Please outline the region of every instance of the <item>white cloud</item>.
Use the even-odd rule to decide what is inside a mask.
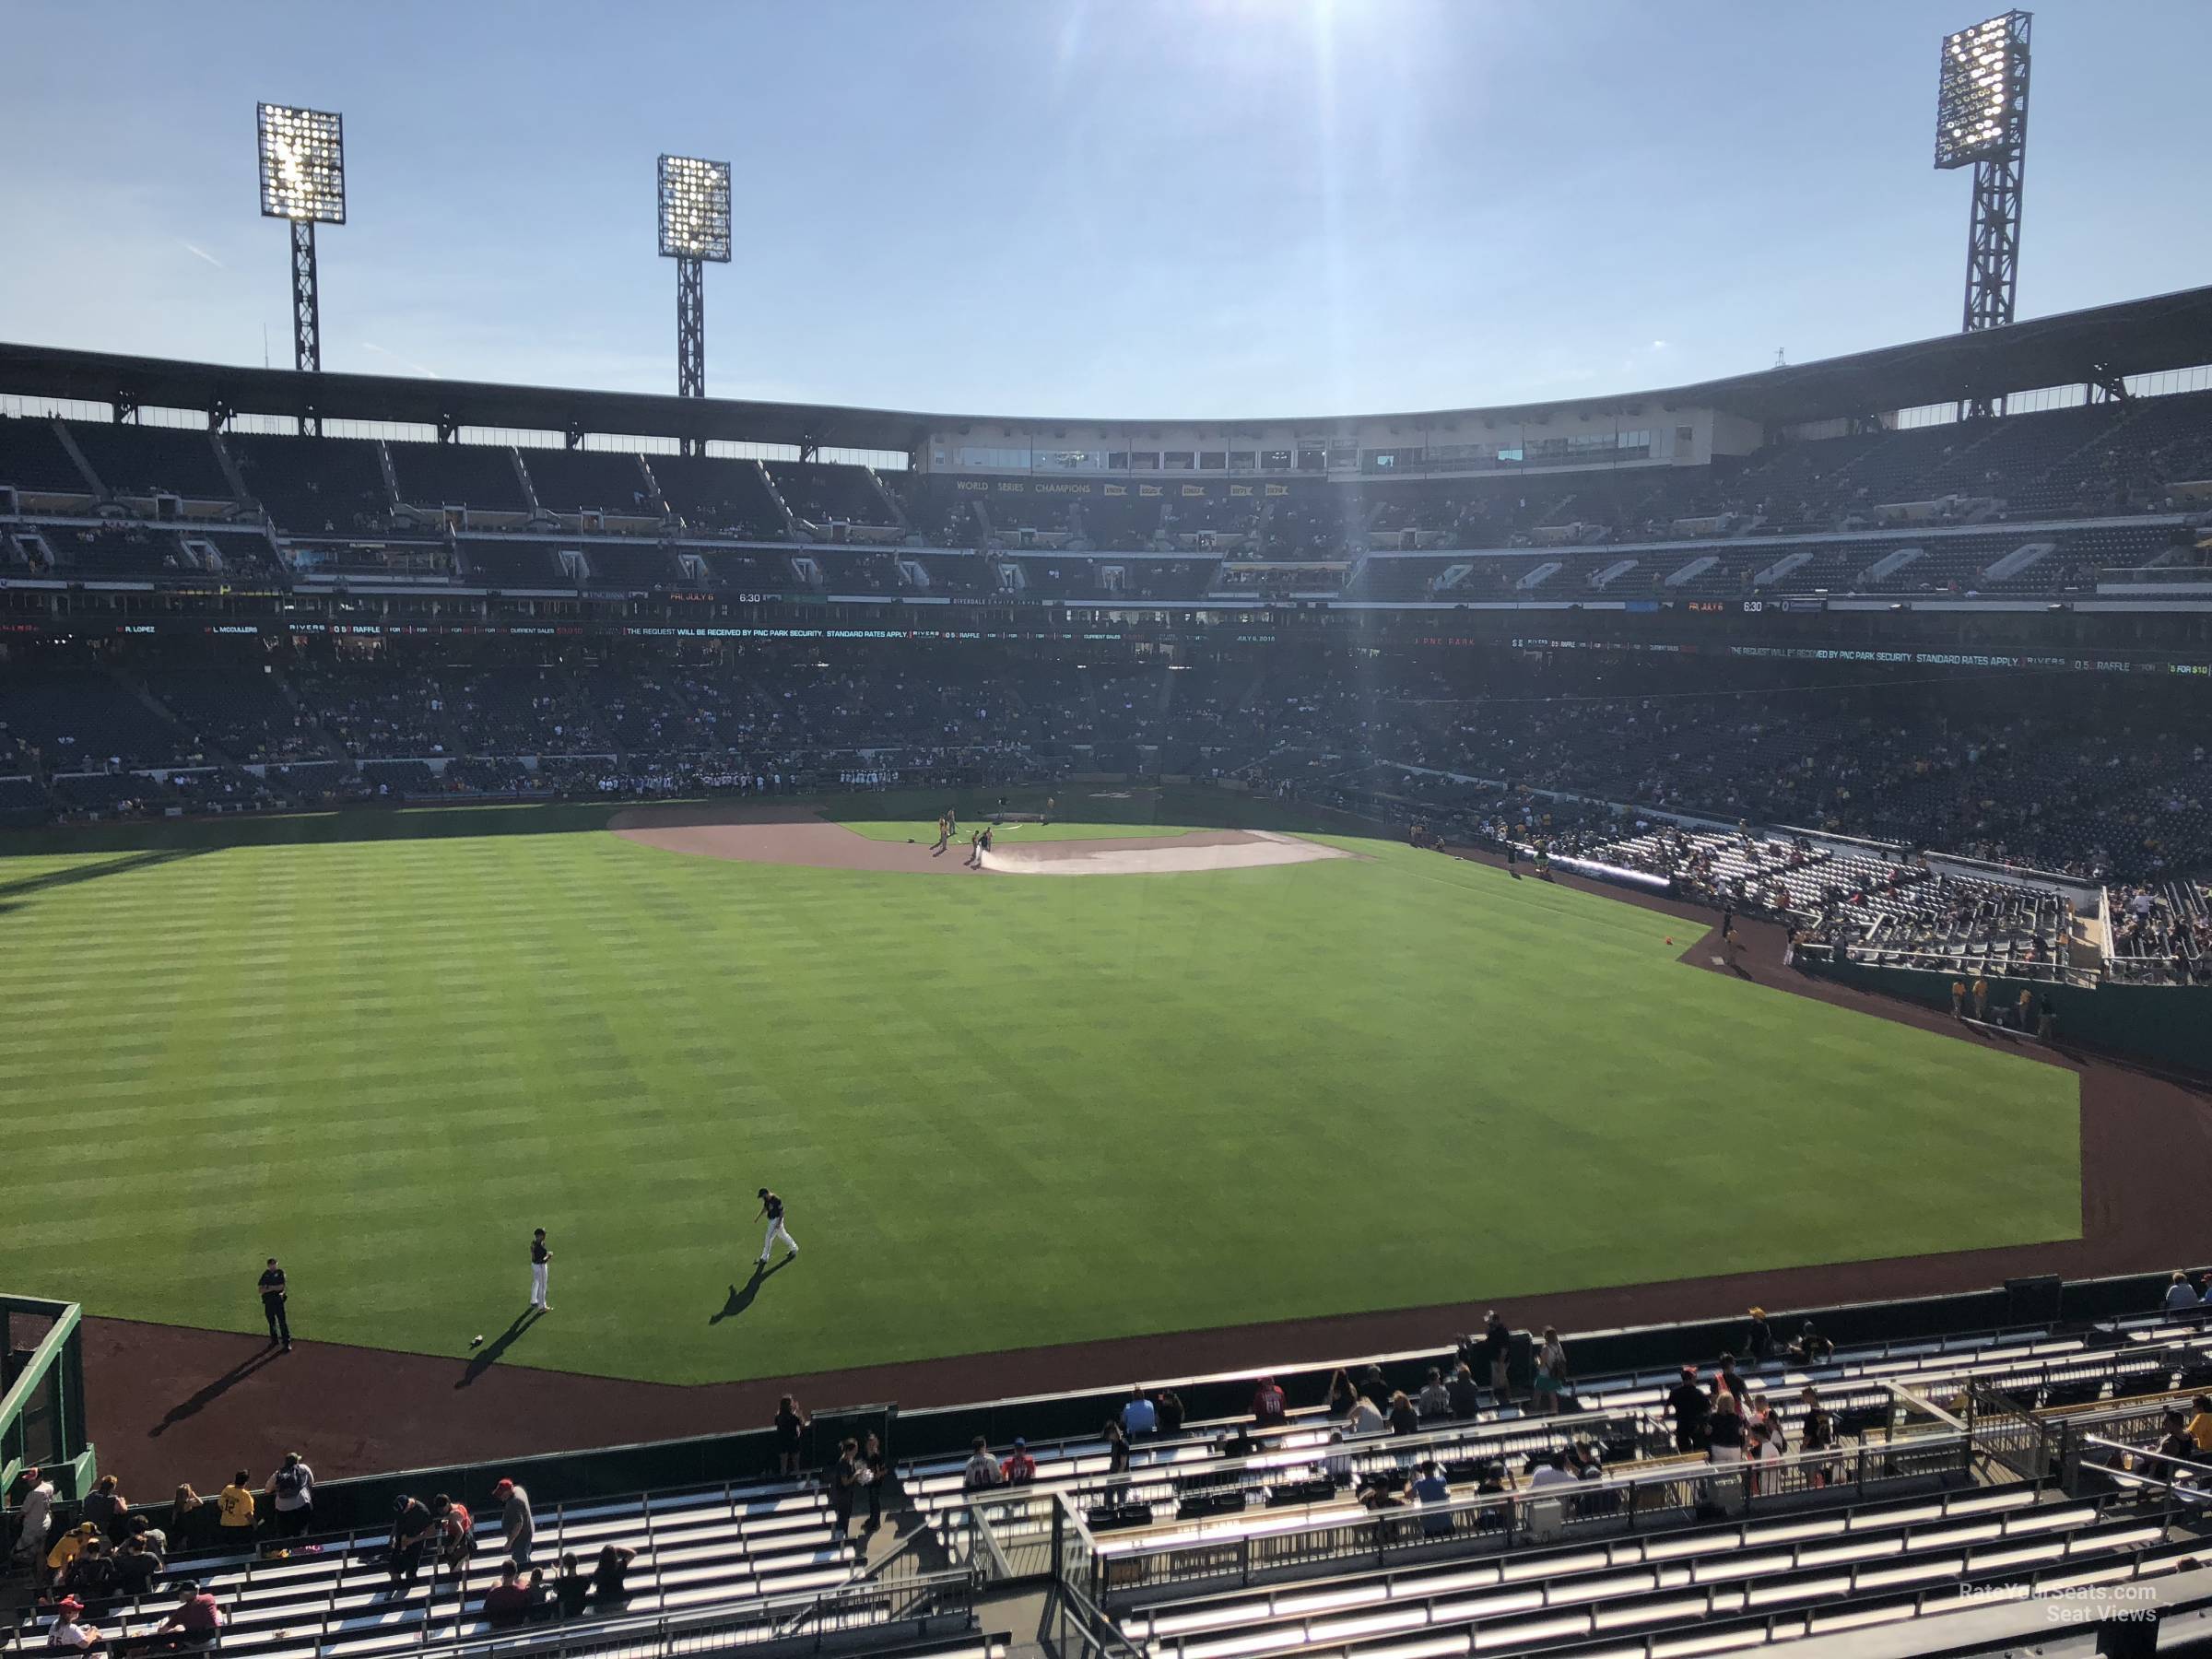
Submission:
[[[227,266],[219,260],[201,247],[185,240],[180,243],[185,250],[195,257],[220,270],[228,270]]]

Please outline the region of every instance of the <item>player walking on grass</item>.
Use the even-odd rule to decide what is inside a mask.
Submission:
[[[549,1266],[552,1253],[547,1246],[546,1230],[540,1228],[535,1230],[530,1248],[531,1279],[531,1309],[550,1312],[549,1293]]]
[[[788,1247],[790,1254],[786,1259],[795,1259],[799,1248],[785,1227],[785,1210],[783,1201],[770,1189],[763,1187],[757,1192],[762,1207],[757,1219],[766,1218],[767,1229],[762,1250],[756,1265],[766,1266],[776,1242],[780,1240]]]

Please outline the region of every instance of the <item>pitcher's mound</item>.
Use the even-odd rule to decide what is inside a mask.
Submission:
[[[1076,876],[1168,874],[1289,865],[1354,856],[1349,853],[1288,836],[1256,830],[1229,830],[1171,837],[1093,841],[1045,841],[1000,845],[983,855],[984,869],[1018,875]]]

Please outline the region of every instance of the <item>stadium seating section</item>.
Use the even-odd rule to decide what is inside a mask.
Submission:
[[[2191,394],[1994,419],[1789,441],[1701,466],[1650,465],[1464,477],[1125,481],[879,476],[853,465],[241,434],[20,418],[0,421],[0,484],[15,485],[29,515],[0,543],[4,561],[36,572],[182,582],[203,562],[160,532],[59,522],[69,511],[151,517],[157,495],[179,497],[181,517],[271,523],[278,540],[249,558],[249,570],[354,576],[397,573],[504,587],[645,588],[745,584],[739,591],[1002,594],[1031,598],[1327,596],[1377,603],[1738,598],[1789,594],[2065,594],[2094,588],[2101,571],[2202,561],[2168,487],[2212,474],[2212,394]],[[808,545],[808,565],[725,575],[715,565],[678,569],[615,549],[646,535],[671,546],[731,538]],[[1212,559],[1200,582],[1132,580],[1141,564],[1103,579],[1084,556],[1152,551]],[[1017,566],[917,562],[931,581],[845,543],[1005,554]],[[570,538],[541,545],[582,559],[547,561],[535,545],[500,546],[498,534],[535,529]],[[1345,563],[1324,575],[1253,570],[1252,560]],[[434,559],[385,544],[392,535],[433,538]]]
[[[1688,1331],[1640,1332],[1651,1367],[1578,1374],[1558,1412],[1537,1410],[1519,1365],[1504,1391],[1472,1376],[1456,1398],[1441,1382],[1455,1356],[1409,1354],[1297,1377],[1279,1421],[1236,1412],[1185,1422],[1173,1387],[1140,1389],[1172,1425],[1135,1434],[1119,1465],[1107,1432],[1030,1442],[1035,1471],[1016,1484],[973,1477],[973,1457],[918,1454],[890,1465],[883,1532],[841,1519],[815,1473],[636,1493],[537,1500],[533,1561],[555,1578],[569,1559],[589,1575],[606,1549],[630,1553],[613,1590],[590,1585],[567,1614],[548,1596],[530,1618],[498,1625],[484,1611],[506,1555],[497,1515],[477,1519],[408,1573],[374,1520],[258,1547],[155,1509],[168,1555],[147,1592],[102,1597],[87,1618],[125,1640],[153,1633],[188,1580],[217,1599],[230,1659],[450,1652],[500,1638],[511,1652],[653,1650],[676,1638],[698,1651],[806,1644],[946,1659],[1004,1659],[994,1590],[1053,1583],[1092,1622],[1087,1645],[1165,1659],[1417,1658],[1465,1653],[1723,1652],[2002,1604],[2008,1596],[2162,1580],[2196,1565],[2210,1492],[2149,1454],[2212,1379],[2212,1334],[2194,1310],[1843,1344],[1794,1330],[1792,1345],[1724,1358],[1689,1349]],[[1712,1449],[1676,1405],[1686,1370],[1662,1357],[1680,1347],[1700,1398],[1717,1398],[1724,1371],[1759,1450],[1746,1459]],[[23,1595],[0,1649],[43,1652],[53,1606]],[[1218,1377],[1180,1386],[1241,1399],[1256,1380]],[[1367,1400],[1403,1415],[1384,1428]]]

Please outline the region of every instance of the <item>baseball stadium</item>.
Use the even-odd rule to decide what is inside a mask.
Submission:
[[[848,1653],[953,1659],[1665,1659],[1784,1644],[1806,1656],[2181,1652],[2212,1622],[2212,287],[2017,314],[2031,18],[2016,11],[1943,38],[1936,167],[1974,178],[1963,328],[1742,374],[1507,403],[1306,418],[964,415],[706,392],[705,269],[747,258],[744,170],[660,155],[656,228],[677,289],[676,394],[324,368],[320,253],[348,257],[345,126],[332,110],[257,107],[264,255],[288,239],[294,367],[0,342],[0,1112],[15,1201],[0,1219],[0,1653],[206,1653],[244,1659]]]

